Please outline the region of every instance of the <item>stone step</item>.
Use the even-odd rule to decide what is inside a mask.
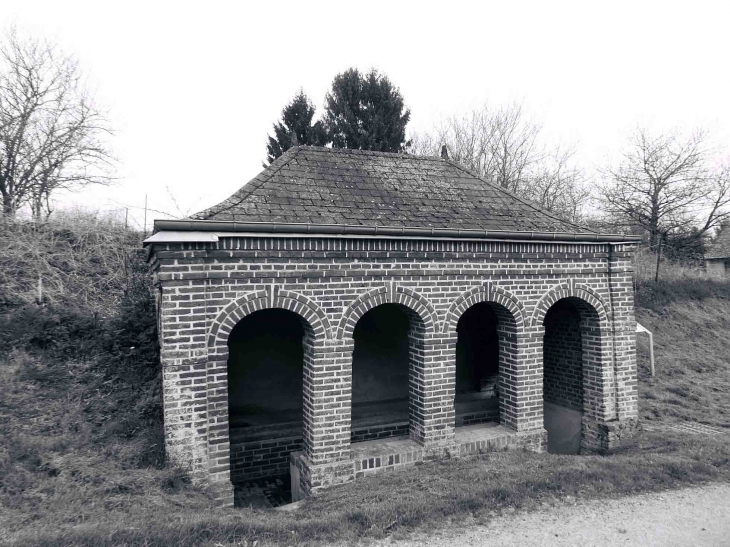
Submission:
[[[433,458],[436,455],[406,436],[355,443],[351,445],[352,457],[355,468],[355,479],[408,466]],[[454,444],[447,448],[451,456],[459,456],[508,448],[525,446],[525,436],[493,422],[489,422],[456,428]],[[537,431],[533,435],[542,436],[544,431]]]

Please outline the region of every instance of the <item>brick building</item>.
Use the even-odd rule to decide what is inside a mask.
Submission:
[[[610,448],[637,424],[637,390],[631,257],[635,241],[631,237],[599,234],[560,219],[443,158],[295,146],[225,202],[185,220],[155,222],[155,234],[147,240],[157,288],[164,386],[164,410],[168,457],[190,470],[196,480],[207,482],[223,503],[232,503],[232,481],[291,472],[295,496],[423,460],[505,446],[573,453]]]
[[[722,277],[730,274],[730,224],[724,224],[721,228],[714,241],[708,247],[705,253],[705,264],[706,270],[709,274]]]

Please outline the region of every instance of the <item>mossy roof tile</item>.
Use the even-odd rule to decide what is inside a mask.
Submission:
[[[441,158],[366,151],[300,146],[289,150],[228,199],[217,205],[192,216],[193,220],[217,220],[221,221],[310,223],[325,219],[331,224],[374,226],[402,226],[414,228],[484,229],[522,232],[527,231],[579,233],[587,234],[593,231],[562,219],[449,161]]]

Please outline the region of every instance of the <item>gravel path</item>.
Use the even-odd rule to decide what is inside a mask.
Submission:
[[[495,518],[486,525],[474,525],[467,528],[454,526],[429,534],[417,534],[407,540],[375,542],[376,545],[401,547],[442,546],[458,547],[491,545],[560,547],[569,546],[587,547],[620,546],[664,547],[681,546],[730,546],[730,484],[721,483],[707,486],[626,497],[621,499],[568,502],[562,505],[529,513],[519,513]]]

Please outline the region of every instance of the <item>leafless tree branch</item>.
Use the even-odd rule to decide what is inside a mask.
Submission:
[[[647,231],[651,247],[656,247],[669,235],[686,236],[691,232],[694,237],[701,237],[730,215],[730,170],[727,163],[719,166],[713,164],[713,151],[708,144],[708,136],[705,130],[697,130],[685,137],[677,130],[654,136],[643,128],[638,128],[630,137],[619,164],[603,170],[604,180],[601,188],[602,200],[606,212],[628,225],[638,226]]]
[[[21,39],[15,29],[10,29],[0,47],[0,192],[3,216],[12,217],[21,206],[28,204],[37,220],[50,213],[50,195],[62,189],[71,190],[89,184],[108,184],[112,179],[110,175],[113,159],[104,141],[110,132],[105,119],[83,87],[81,74],[76,63],[72,58],[64,56],[53,46],[35,41]]]
[[[583,209],[588,199],[584,172],[573,163],[574,153],[573,148],[555,147],[545,147],[540,141],[542,126],[528,116],[520,103],[513,103],[496,109],[486,105],[461,117],[451,117],[435,129],[432,134],[415,135],[412,140],[411,152],[430,155],[438,155],[441,145],[447,145],[451,159],[516,194],[536,202],[540,206],[575,222],[581,220]]]

